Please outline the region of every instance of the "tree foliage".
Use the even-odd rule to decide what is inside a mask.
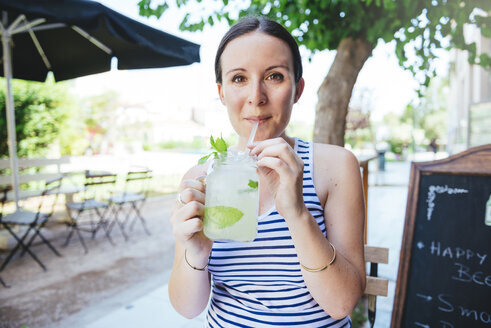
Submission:
[[[231,24],[245,15],[264,15],[281,23],[294,35],[298,42],[314,53],[326,49],[335,50],[343,39],[350,37],[365,39],[375,46],[380,38],[387,42],[394,40],[396,44],[396,54],[402,67],[411,71],[423,86],[428,86],[430,80],[436,73],[431,61],[437,57],[437,49],[448,49],[452,47],[468,51],[469,64],[478,64],[486,68],[491,68],[491,56],[487,53],[478,53],[476,43],[468,43],[464,36],[464,25],[473,24],[479,27],[483,36],[491,38],[491,1],[487,0],[314,0],[251,0],[239,8],[236,1],[221,0],[219,9],[211,12],[206,10],[198,11],[205,14],[186,14],[180,26],[182,30],[195,31],[224,20]],[[168,1],[158,0],[142,0],[138,3],[141,16],[154,16],[158,18],[169,8]],[[207,2],[200,0],[174,0],[178,8],[192,2],[205,8]]]
[[[44,83],[23,81],[24,80],[14,80],[12,84],[15,112],[15,121],[17,144],[17,155],[20,157],[28,157],[43,156],[47,154],[49,150],[49,146],[59,137],[60,131],[68,115],[66,109],[67,91],[63,83],[54,84],[53,78]],[[8,157],[9,155],[7,139],[8,141],[6,114],[6,83],[3,77],[0,81],[0,157]]]

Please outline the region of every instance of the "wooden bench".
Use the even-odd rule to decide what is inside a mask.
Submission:
[[[376,296],[388,296],[388,279],[378,277],[378,264],[388,264],[389,249],[387,248],[377,247],[365,245],[365,262],[369,264],[369,272],[366,278],[366,284],[365,293],[368,297],[368,319],[372,328],[375,320],[376,304]]]
[[[365,294],[369,295],[380,296],[387,296],[388,288],[388,279],[371,276],[368,273],[367,277],[367,281],[365,290]],[[365,262],[372,264],[388,264],[388,259],[389,249],[387,248],[377,247],[365,245]]]

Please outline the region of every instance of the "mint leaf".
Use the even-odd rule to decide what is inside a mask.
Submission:
[[[225,228],[234,224],[238,221],[244,216],[243,212],[238,209],[233,207],[223,206],[215,206],[211,207],[205,207],[204,218],[205,222],[209,225],[213,226],[213,228],[221,229]]]
[[[228,147],[228,146],[226,142],[223,138],[220,137],[216,139],[215,146],[214,148],[219,152],[226,152]]]
[[[206,162],[208,159],[213,153],[211,153],[207,155],[202,157],[199,159],[198,164],[202,165],[202,164],[206,163]]]
[[[258,187],[258,181],[255,181],[250,179],[248,185],[250,187],[253,189],[257,189]]]
[[[214,136],[210,136],[210,141],[211,147],[212,149],[216,149],[216,146],[215,141],[213,137]]]
[[[214,151],[207,155],[199,159],[198,164],[204,164],[211,155],[214,155],[214,159],[218,159],[220,154],[224,157],[226,157],[228,146],[228,145],[225,140],[221,137],[219,137],[215,140],[212,135],[211,137],[210,135],[210,141],[211,149],[216,151]]]

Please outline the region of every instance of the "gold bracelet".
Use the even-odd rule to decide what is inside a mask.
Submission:
[[[190,264],[187,258],[187,249],[185,249],[184,258],[187,264],[193,269],[199,271],[206,271],[204,270],[208,267],[209,263],[209,261],[203,268],[199,268],[194,266]]]
[[[334,253],[332,258],[330,262],[326,265],[322,267],[314,269],[309,268],[300,263],[300,266],[305,270],[309,272],[319,272],[324,270],[330,266],[331,265],[332,265],[336,258],[336,249],[332,243],[328,241],[332,248]]]

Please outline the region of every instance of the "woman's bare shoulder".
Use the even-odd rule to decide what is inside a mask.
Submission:
[[[359,163],[355,155],[350,151],[342,147],[333,145],[321,144],[316,143],[314,146],[314,183],[319,197],[324,207],[327,199],[346,187],[351,188],[357,188],[361,182],[361,177]],[[343,188],[338,187],[343,186]]]
[[[354,154],[350,151],[343,147],[333,145],[318,143],[314,143],[314,167],[320,165],[320,167],[330,171],[335,170],[333,171],[339,172],[339,170],[347,169],[349,170],[353,168],[353,165],[358,168],[358,161]]]

